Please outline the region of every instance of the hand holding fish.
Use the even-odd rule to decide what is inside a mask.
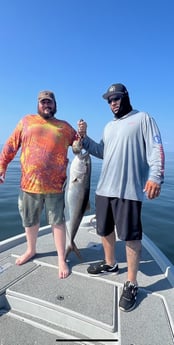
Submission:
[[[86,136],[87,132],[87,124],[84,120],[80,119],[77,124],[78,126],[78,135],[81,137],[79,138],[84,138]]]

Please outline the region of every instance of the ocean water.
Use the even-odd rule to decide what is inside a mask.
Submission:
[[[154,200],[150,200],[144,199],[142,214],[143,229],[145,234],[157,245],[174,265],[174,153],[166,153],[165,183],[163,184],[160,197]],[[13,161],[9,165],[6,175],[6,179],[4,184],[0,185],[0,241],[24,232],[18,211],[17,202],[20,185],[20,168],[19,155],[17,155]],[[92,157],[92,173],[91,180],[90,203],[90,210],[85,214],[95,214],[95,191],[101,169],[101,160],[93,159]],[[41,225],[46,225],[44,213],[41,220]]]

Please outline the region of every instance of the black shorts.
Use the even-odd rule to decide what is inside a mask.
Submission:
[[[117,198],[113,198],[96,195],[95,199],[96,201],[96,214],[97,230],[97,234],[101,236],[107,236],[114,231],[114,227],[116,226],[117,235],[120,240],[130,241],[133,240],[142,240],[142,230],[141,215],[142,201],[136,201]]]

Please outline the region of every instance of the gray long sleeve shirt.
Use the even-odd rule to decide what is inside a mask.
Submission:
[[[95,142],[87,136],[83,140],[83,146],[90,154],[102,159],[103,161],[101,173],[97,187],[96,194],[109,197],[116,197],[125,199],[142,201],[144,194],[143,190],[147,179],[155,182],[159,184],[163,183],[164,175],[164,152],[160,133],[155,120],[146,113],[133,110],[128,114],[119,119],[115,119],[107,124],[104,129],[103,138],[99,144]]]

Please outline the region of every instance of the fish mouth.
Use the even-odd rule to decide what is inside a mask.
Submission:
[[[82,144],[80,140],[75,140],[72,145],[72,150],[74,154],[79,154],[81,152],[82,148]]]
[[[82,159],[88,156],[89,156],[89,155],[88,151],[82,152],[84,151],[80,151],[80,153],[78,155],[79,159]]]

